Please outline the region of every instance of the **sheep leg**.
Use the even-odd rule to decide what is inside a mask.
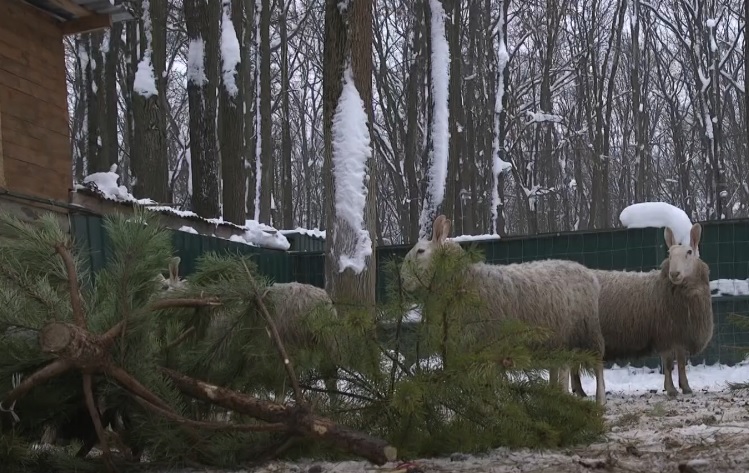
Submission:
[[[578,367],[571,368],[571,373],[572,391],[576,394],[581,397],[587,397],[587,395],[583,389],[580,376],[580,372]]]
[[[605,389],[604,370],[603,361],[599,360],[596,364],[595,370],[596,382],[596,403],[601,406],[604,406],[606,403],[606,394]],[[579,372],[577,378],[579,384],[580,382]],[[580,391],[584,393],[580,384]]]
[[[676,355],[679,380],[679,386],[684,394],[692,394],[693,392],[689,385],[686,373],[686,351],[679,349],[681,350],[677,350],[677,357]]]
[[[670,352],[666,355],[662,355],[661,358],[664,374],[664,388],[668,396],[673,397],[677,396],[678,393],[673,383],[672,375],[674,358],[673,353]]]
[[[557,368],[550,368],[548,372],[549,372],[549,384],[552,385],[559,385],[559,369]]]
[[[558,381],[562,389],[565,393],[569,393],[570,389],[570,367],[560,368],[558,373],[559,379]]]

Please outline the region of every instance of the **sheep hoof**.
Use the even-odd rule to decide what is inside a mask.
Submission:
[[[682,390],[683,394],[693,394],[693,392],[691,388],[687,386],[687,387],[684,388],[683,386]]]
[[[679,392],[674,389],[668,389],[667,392],[668,397],[673,398],[677,397]]]

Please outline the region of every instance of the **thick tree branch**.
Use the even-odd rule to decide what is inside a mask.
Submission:
[[[100,415],[93,396],[92,377],[90,373],[83,373],[83,390],[86,404],[99,441],[107,470],[111,473],[115,471],[115,470],[111,462],[111,453],[106,438]]]
[[[190,396],[271,423],[285,423],[290,431],[309,438],[327,442],[341,449],[365,458],[375,464],[380,465],[397,458],[397,449],[382,440],[344,426],[338,425],[329,419],[318,416],[298,406],[285,406],[253,397],[191,378],[166,368],[160,368],[161,372],[168,376],[178,389]]]
[[[82,328],[87,328],[86,317],[83,307],[79,285],[77,277],[78,277],[73,257],[69,249],[63,244],[58,244],[55,248],[56,252],[61,256],[65,265],[68,278],[73,315],[76,325]]]
[[[33,388],[49,380],[66,372],[74,366],[69,360],[57,359],[27,377],[14,389],[9,392],[5,397],[2,402],[4,409],[9,409],[14,402],[21,398]]]
[[[288,430],[288,425],[281,423],[261,424],[255,425],[212,422],[204,422],[188,419],[173,412],[168,411],[153,404],[140,397],[135,396],[135,400],[144,407],[172,421],[181,425],[207,430],[227,430],[249,432],[280,432]]]

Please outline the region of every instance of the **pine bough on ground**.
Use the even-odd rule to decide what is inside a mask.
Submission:
[[[460,317],[480,304],[458,277],[438,283],[424,305],[422,322],[409,330],[403,321],[414,301],[402,295],[396,275],[390,278],[388,303],[379,308],[380,320],[372,321],[368,311],[349,307],[341,318],[321,310],[303,318],[322,343],[286,348],[277,335],[271,302],[265,298],[268,281],[259,275],[249,258],[206,253],[185,288],[164,293],[156,282],[173,255],[169,233],[143,211],[131,216],[107,217],[105,229],[114,249],[103,270],[91,275],[70,238],[50,215],[31,225],[0,213],[0,385],[3,411],[0,415],[0,462],[56,471],[102,471],[102,461],[111,470],[129,468],[141,452],[153,467],[205,464],[225,468],[285,455],[362,457],[379,464],[400,457],[435,455],[457,451],[478,452],[499,446],[553,447],[592,440],[604,430],[601,412],[593,402],[562,394],[542,379],[540,366],[578,362],[590,366],[593,358],[584,354],[546,353],[531,347],[545,336],[523,326],[508,324],[503,337],[486,346],[466,336]],[[68,437],[87,435],[89,441],[79,450],[36,448],[49,425]],[[319,388],[321,362],[338,365],[338,394]],[[284,405],[272,401],[270,392],[286,385],[290,400]],[[451,266],[445,274],[459,274],[465,260],[439,262]],[[96,442],[105,454],[99,458],[82,458]],[[81,420],[86,413],[95,413],[92,425]]]

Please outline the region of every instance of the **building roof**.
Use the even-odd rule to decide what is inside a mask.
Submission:
[[[24,2],[33,6],[56,18],[62,22],[81,20],[88,17],[97,16],[109,16],[112,22],[118,22],[133,19],[134,15],[127,5],[125,0],[23,0]]]

